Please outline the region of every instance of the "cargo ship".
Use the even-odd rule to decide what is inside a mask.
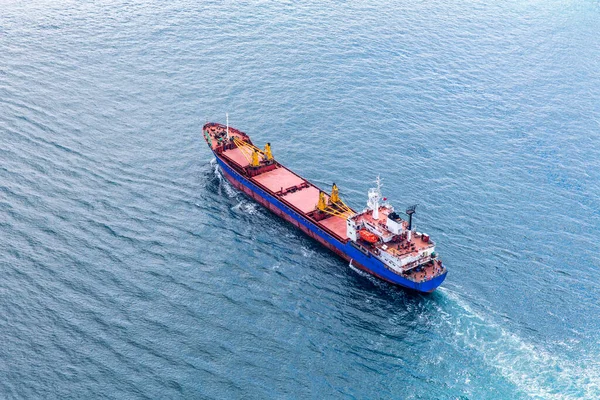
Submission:
[[[334,183],[330,192],[326,192],[276,161],[268,142],[263,149],[256,147],[246,133],[228,126],[228,124],[208,123],[203,126],[203,135],[226,179],[234,186],[275,214],[287,221],[355,267],[392,284],[418,292],[431,292],[441,285],[447,274],[447,270],[435,251],[435,244],[429,236],[414,229],[413,218],[416,206],[409,207],[405,212],[396,211],[381,194],[381,180],[377,178],[375,187],[368,190],[366,207],[361,211],[356,211],[345,204],[340,197],[339,190]]]

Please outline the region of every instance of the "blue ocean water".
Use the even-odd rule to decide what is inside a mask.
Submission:
[[[511,0],[504,2],[469,1],[279,2],[30,1],[4,0],[0,12],[0,398],[373,398],[441,399],[600,398],[600,360],[600,5],[597,1]],[[418,203],[417,226],[433,237],[450,272],[442,288],[428,297],[407,293],[357,271],[232,188],[223,180],[200,134],[205,120],[224,122],[229,111],[230,124],[250,134],[256,143],[272,142],[275,158],[324,188],[336,181],[346,202],[360,209],[377,173],[384,178],[384,194],[399,208]]]

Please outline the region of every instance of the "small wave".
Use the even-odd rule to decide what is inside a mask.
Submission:
[[[210,164],[213,170],[213,173],[215,176],[219,181],[223,181],[223,177],[221,173],[220,169],[217,163],[215,158],[214,158],[210,160]]]
[[[364,277],[370,277],[370,274],[366,273],[366,272],[361,270],[353,265],[351,260],[349,263],[349,267],[355,272],[360,275]]]
[[[259,211],[258,205],[256,203],[244,202],[242,203],[241,209],[246,213],[252,215],[257,214]]]
[[[301,252],[302,256],[309,258],[313,256],[315,253],[314,251],[307,248],[303,246],[301,248]]]
[[[211,166],[213,166],[213,172],[214,176],[218,179],[219,183],[218,191],[221,196],[224,192],[226,196],[230,198],[234,198],[238,196],[239,192],[225,179],[214,157],[210,162]]]
[[[235,198],[239,194],[235,189],[230,183],[224,180],[223,179],[221,187],[227,196],[231,198]]]
[[[253,215],[258,213],[258,205],[244,200],[243,200],[234,205],[231,209],[235,211],[239,211],[244,213],[246,214]]]

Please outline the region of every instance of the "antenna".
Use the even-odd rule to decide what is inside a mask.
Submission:
[[[229,136],[229,128],[228,117],[228,113],[226,113],[226,124],[227,128],[226,129],[227,135],[227,139],[231,138]]]
[[[417,204],[416,206],[416,204],[412,206],[411,206],[406,209],[406,213],[409,217],[409,223],[408,230],[411,230],[412,228],[412,221],[413,215],[416,211]]]
[[[375,182],[377,185],[377,189],[380,195],[381,195],[381,188],[383,185],[382,180],[383,182],[383,178],[379,178],[381,177],[378,175]]]

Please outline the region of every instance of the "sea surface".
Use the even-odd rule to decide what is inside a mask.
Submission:
[[[0,398],[243,399],[551,399],[600,398],[600,5],[597,0],[420,1],[137,1],[1,1],[0,9]],[[418,203],[416,225],[431,235],[450,274],[441,288],[430,296],[408,293],[359,272],[234,189],[223,178],[200,133],[205,121],[224,122],[227,111],[230,124],[250,134],[257,145],[271,142],[276,159],[325,189],[336,181],[346,202],[360,210],[378,173],[384,180],[383,192],[399,209]]]

